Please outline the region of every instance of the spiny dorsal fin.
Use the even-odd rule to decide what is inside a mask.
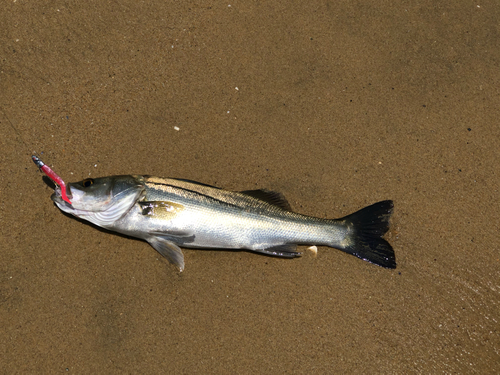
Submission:
[[[265,189],[261,189],[257,190],[251,190],[241,191],[241,193],[263,201],[270,204],[278,207],[287,211],[291,211],[290,205],[286,199],[283,194],[273,191]]]
[[[220,188],[215,186],[203,183],[202,183],[195,181],[187,179],[177,179],[175,180],[181,181],[198,185],[212,188],[221,190],[220,189]]]

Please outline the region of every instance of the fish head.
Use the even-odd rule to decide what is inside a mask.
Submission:
[[[54,194],[50,197],[58,207],[62,211],[91,222],[99,226],[104,227],[110,226],[116,221],[123,217],[143,195],[145,191],[145,186],[143,177],[139,176],[123,175],[124,176],[116,176],[97,178],[93,179],[89,178],[79,182],[66,184],[67,192],[72,204],[70,204],[63,200],[61,194],[61,190],[57,185]]]

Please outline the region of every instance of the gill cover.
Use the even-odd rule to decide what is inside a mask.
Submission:
[[[55,193],[50,197],[62,211],[68,213],[102,227],[106,227],[111,225],[125,215],[141,196],[145,189],[143,178],[139,176],[123,175],[125,176],[115,176],[92,179],[88,179],[67,185],[72,204],[70,205],[61,198],[60,190],[56,188]]]

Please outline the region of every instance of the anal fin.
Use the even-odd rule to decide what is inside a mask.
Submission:
[[[254,250],[253,251],[273,256],[287,258],[292,258],[302,256],[302,253],[298,252],[297,251],[297,245],[293,244],[284,244],[286,245],[281,245],[270,247],[270,248]]]

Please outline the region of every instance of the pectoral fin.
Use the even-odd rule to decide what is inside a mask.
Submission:
[[[172,220],[179,213],[184,210],[184,206],[180,204],[172,202],[166,201],[144,201],[138,203],[142,210],[142,215],[149,217],[153,217],[168,220]]]
[[[184,261],[184,257],[181,249],[174,243],[166,239],[159,236],[152,236],[147,240],[153,248],[157,250],[161,255],[168,259],[170,263],[175,265],[181,273],[184,269],[185,264]]]

